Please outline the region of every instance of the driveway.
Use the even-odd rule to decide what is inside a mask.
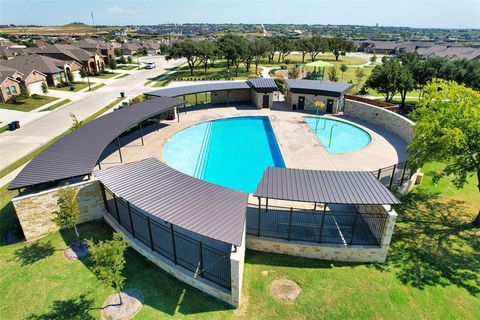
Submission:
[[[119,97],[120,92],[124,92],[128,96],[135,96],[153,89],[143,86],[143,84],[150,78],[159,75],[176,66],[185,62],[183,59],[179,60],[166,61],[163,57],[154,56],[156,57],[147,57],[140,60],[156,61],[158,66],[154,69],[146,70],[145,69],[139,70],[128,71],[129,76],[121,79],[113,79],[103,80],[107,85],[94,92],[77,92],[72,95],[73,98],[71,103],[61,108],[51,112],[41,112],[41,115],[33,121],[27,123],[17,130],[12,132],[8,131],[0,135],[0,170],[6,167],[27,154],[46,143],[70,128],[72,122],[70,116],[71,113],[75,114],[79,120],[83,120],[104,107]]]

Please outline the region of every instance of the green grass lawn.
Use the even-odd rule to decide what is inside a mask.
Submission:
[[[49,87],[49,89],[54,90],[66,91],[75,92],[79,91],[87,87],[88,87],[88,82],[75,82],[73,85],[75,89],[74,90],[70,90],[70,85],[63,87],[59,88],[55,86],[56,87]]]
[[[0,108],[18,111],[28,112],[38,108],[46,104],[54,101],[59,98],[40,95],[33,95],[28,98],[17,98],[17,103],[0,103]]]
[[[316,57],[315,61],[322,60],[330,63],[338,67],[342,64],[345,64],[349,66],[357,66],[362,65],[368,62],[367,60],[356,57],[344,56],[340,56],[337,62],[332,54],[320,54]],[[286,57],[284,62],[278,63],[278,55],[276,54],[273,60],[273,63],[269,63],[267,59],[263,59],[261,63],[262,66],[273,67],[277,67],[282,64],[288,61],[290,65],[296,65],[294,64],[302,65],[302,54],[291,54]],[[310,55],[307,54],[305,57],[305,64],[311,62]]]
[[[117,65],[117,69],[124,70],[132,70],[138,67],[135,65]]]
[[[120,75],[115,78],[115,79],[119,79],[124,78],[130,75],[129,73],[124,73]]]
[[[56,103],[49,107],[40,111],[46,111],[51,111],[56,109],[72,101],[69,99],[65,99],[61,101],[57,103]]]
[[[437,162],[424,166],[425,178],[424,183],[402,199],[403,205],[398,207],[399,218],[386,264],[342,263],[247,251],[244,275],[243,306],[237,310],[173,278],[131,249],[126,253],[126,288],[139,288],[145,296],[145,306],[136,318],[143,319],[159,319],[172,317],[198,319],[352,319],[477,319],[480,312],[480,242],[479,231],[468,224],[478,209],[480,199],[475,188],[476,178],[472,177],[461,191],[451,186],[451,178],[435,179],[441,167]],[[0,312],[5,319],[99,319],[101,306],[106,297],[115,291],[100,284],[93,275],[88,261],[67,261],[63,256],[63,250],[72,237],[72,232],[55,232],[35,243],[22,243],[0,247]],[[294,304],[276,302],[269,293],[269,284],[277,278],[288,278],[297,282],[303,290]],[[102,239],[110,237],[111,231],[102,221],[82,224],[79,229],[83,238]],[[8,202],[15,193],[0,189],[0,229],[3,235],[14,214]]]
[[[94,86],[92,86],[90,91],[85,91],[88,92],[95,91],[105,86],[105,84],[103,83],[101,83]]]
[[[218,61],[215,63],[215,67],[209,67],[209,68],[206,74],[205,73],[203,65],[199,65],[194,68],[194,74],[192,77],[190,74],[190,70],[188,66],[184,66],[169,74],[162,74],[155,78],[149,79],[157,82],[155,86],[159,87],[164,86],[164,81],[171,81],[172,79],[183,80],[208,80],[219,79],[223,80],[227,79],[227,66],[225,61]],[[238,80],[242,79],[246,79],[250,77],[255,77],[255,69],[254,64],[247,73],[246,68],[243,64],[239,66],[238,72],[237,76],[235,72],[235,67],[230,67],[230,79]],[[258,72],[260,73],[263,69],[259,67]]]
[[[110,73],[111,72],[107,72],[102,74],[96,75],[92,75],[91,77],[102,79],[108,79],[113,77],[119,74],[117,73],[112,72]]]

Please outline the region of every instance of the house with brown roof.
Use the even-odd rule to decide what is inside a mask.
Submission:
[[[124,55],[135,55],[141,49],[141,45],[136,43],[128,42],[130,43],[124,43],[121,48],[123,56]]]
[[[21,92],[20,85],[20,81],[16,78],[24,76],[16,70],[2,66],[0,64],[0,102],[7,102],[14,96],[18,96]]]
[[[33,54],[28,56],[19,56],[7,61],[0,62],[0,64],[10,68],[15,69],[25,74],[30,74],[34,71],[38,71],[45,75],[45,80],[49,86],[54,86],[59,83],[67,81],[67,72],[70,71],[74,77],[74,81],[80,80],[80,71],[82,67],[79,63],[73,60],[67,61],[57,59],[46,56]],[[31,88],[35,91],[35,88]]]
[[[35,94],[43,94],[42,85],[47,82],[47,76],[36,68],[33,64],[26,62],[29,56],[19,56],[9,60],[0,62],[0,66],[14,70],[16,70],[19,74],[14,78],[21,83],[30,95]]]
[[[75,61],[80,64],[87,69],[87,71],[91,73],[95,73],[99,72],[105,64],[104,59],[97,53],[91,52],[77,47],[72,45],[66,44],[56,44],[54,45],[48,45],[42,48],[36,48],[32,49],[32,53],[66,61]]]
[[[91,38],[85,38],[71,44],[73,45],[93,53],[97,53],[103,57],[107,62],[113,59],[115,59],[114,46],[106,42],[99,40]]]

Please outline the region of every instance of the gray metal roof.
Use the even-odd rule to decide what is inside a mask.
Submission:
[[[268,167],[266,170],[254,194],[255,196],[259,197],[297,201],[338,204],[399,204],[400,202],[386,187],[375,178],[371,172],[365,171],[327,171]]]
[[[62,138],[47,148],[28,163],[9,185],[9,189],[15,189],[90,174],[102,152],[108,145],[112,141],[123,132],[138,123],[166,110],[185,103],[183,100],[165,97],[163,98],[149,99],[135,105],[112,112],[90,122]]]
[[[272,78],[250,78],[249,80],[248,78],[248,83],[257,91],[274,91],[278,90],[278,89],[275,82]]]
[[[231,90],[250,89],[250,87],[246,81],[225,81],[223,82],[219,82],[204,84],[195,84],[186,86],[167,88],[161,89],[146,93],[146,95],[161,97],[176,97],[198,93],[207,92],[213,92],[218,91]]]
[[[110,190],[117,196],[122,198],[134,206],[163,220],[193,232],[224,242],[235,245],[241,245],[242,241],[248,197],[247,193],[215,185],[179,172],[154,158],[150,158],[139,161],[95,172],[94,175]]]
[[[285,82],[291,92],[295,92],[302,93],[322,95],[333,96],[339,96],[344,93],[348,91],[352,86],[352,84],[344,82],[337,82],[322,80],[306,80],[290,79],[286,79]]]

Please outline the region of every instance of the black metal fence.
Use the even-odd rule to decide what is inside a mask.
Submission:
[[[264,207],[249,205],[247,209],[247,234],[259,237],[265,237],[282,239],[292,241],[300,241],[331,244],[364,245],[380,246],[384,230],[388,215],[375,213],[367,213],[363,214],[356,211],[352,206],[350,210],[323,210],[309,210],[272,206]]]
[[[181,266],[193,272],[197,275],[230,290],[231,288],[231,272],[230,251],[223,251],[208,245],[205,242],[187,235],[187,231],[179,227],[166,222],[161,222],[152,219],[147,215],[130,205],[130,203],[118,197],[107,188],[101,184],[106,209],[110,214],[122,227],[128,231],[133,238],[137,239],[152,250],[176,264]]]
[[[408,168],[408,160],[394,165],[376,170],[371,172],[377,179],[389,189],[395,186],[401,186],[412,177],[413,171]]]

